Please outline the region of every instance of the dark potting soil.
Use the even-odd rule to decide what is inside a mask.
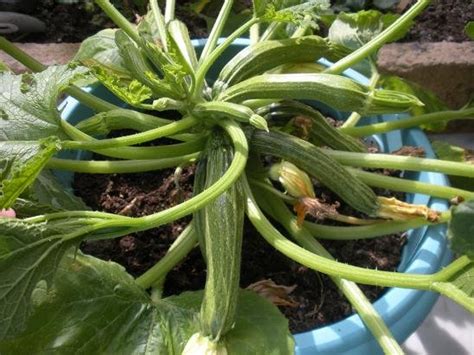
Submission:
[[[280,307],[281,311],[288,317],[291,331],[295,333],[309,330],[321,325],[334,322],[352,314],[352,308],[327,276],[317,273],[298,264],[282,255],[266,243],[253,228],[250,223],[246,223],[243,246],[241,276],[241,287],[244,288],[258,281],[270,279],[279,285],[290,286],[296,285],[296,289],[290,294],[291,300],[296,303],[297,307]],[[100,175],[84,174],[76,174],[74,185],[75,192],[93,209],[131,216],[144,216],[177,204],[184,199],[191,197],[194,167],[185,168],[179,179],[180,190],[175,186],[173,170],[149,173]],[[189,221],[188,217],[168,225],[112,240],[84,242],[81,248],[84,252],[106,260],[112,260],[124,266],[131,275],[137,276],[143,273],[163,257],[171,244]],[[363,267],[394,271],[400,260],[401,248],[405,240],[404,235],[392,235],[375,239],[345,242],[323,241],[324,246],[340,261]],[[169,273],[164,288],[164,296],[180,293],[187,290],[198,290],[204,287],[206,275],[205,266],[198,247],[188,255],[186,259]],[[384,292],[382,288],[367,286],[360,286],[372,302]],[[327,201],[332,203],[333,197],[329,192],[321,189],[318,193],[324,193]]]
[[[406,42],[420,41],[423,42],[437,42],[444,41],[457,42],[468,41],[469,39],[464,31],[465,25],[470,21],[474,21],[474,2],[471,0],[435,0],[432,4],[425,9],[423,13],[415,19],[415,24],[406,37],[401,41]],[[412,4],[416,2],[413,0]]]
[[[61,4],[53,0],[40,0],[35,8],[30,9],[27,13],[42,20],[46,25],[46,33],[22,35],[15,34],[7,37],[13,41],[42,43],[55,42],[79,42],[94,34],[101,29],[115,26],[107,17],[98,6],[92,6],[86,2],[80,1],[75,4]],[[421,15],[416,18],[416,23],[402,42],[419,41],[426,42],[449,41],[459,42],[469,40],[463,30],[466,23],[474,20],[474,3],[470,0],[436,0]],[[193,38],[204,38],[208,36],[209,19],[216,17],[219,9],[213,2],[207,6],[204,12],[199,13],[191,8],[192,0],[179,1],[176,10],[177,17],[186,23]],[[113,3],[132,21],[136,20],[137,16],[142,15],[144,10],[134,6],[131,0],[117,0]],[[239,0],[235,2],[236,14],[244,9],[251,8],[251,2],[247,0]],[[402,0],[403,7],[402,11],[412,5],[415,1],[410,2]]]

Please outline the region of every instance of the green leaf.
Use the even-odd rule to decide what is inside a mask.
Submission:
[[[268,5],[268,1],[266,0],[252,0],[253,9],[254,15],[255,17],[259,17],[265,14],[266,9]]]
[[[472,313],[474,313],[474,262],[466,256],[463,256],[448,266],[445,270],[449,268],[454,264],[460,261],[462,261],[465,266],[461,268],[455,268],[456,272],[451,275],[446,280],[434,282],[431,289],[440,293],[448,297],[452,300],[459,304]],[[470,202],[471,206],[467,208],[471,211],[467,212],[470,216],[472,222],[472,202]],[[471,239],[473,230],[471,226]],[[469,247],[473,247],[471,243]]]
[[[375,10],[370,10],[368,11],[362,11],[355,13],[340,13],[329,29],[328,37],[332,41],[343,45],[353,50],[357,49],[374,38],[395,21],[399,16],[392,14],[383,14]],[[395,36],[390,39],[390,42],[398,40],[406,34],[410,27],[411,24],[400,29]]]
[[[433,141],[432,144],[434,150],[436,154],[439,159],[457,162],[464,162],[474,164],[474,152],[464,148],[457,146],[451,145],[448,143],[440,141]],[[449,176],[450,181],[453,186],[459,188],[471,191],[474,190],[474,180],[473,178],[454,176]]]
[[[0,208],[8,208],[12,206],[16,199],[28,186],[32,184],[38,175],[52,156],[60,149],[59,141],[52,136],[51,138],[41,140],[36,142],[26,141],[16,141],[0,142],[0,177],[1,181],[0,190]]]
[[[151,89],[132,77],[129,72],[122,69],[121,70],[107,66],[94,60],[87,60],[82,63],[92,70],[92,74],[109,90],[116,96],[132,106],[139,108],[144,108],[143,103],[148,100],[151,99],[153,94]]]
[[[0,73],[7,72],[11,72],[11,70],[7,64],[1,60],[0,61]]]
[[[27,328],[21,335],[11,340],[0,342],[0,352],[5,355],[23,353],[41,353],[45,349],[57,353],[70,353],[99,354],[109,353],[130,354],[181,354],[188,339],[199,330],[199,311],[203,292],[187,292],[180,295],[153,302],[145,291],[138,286],[130,275],[119,265],[79,254],[74,258],[70,256],[65,258],[55,278],[53,287],[47,288],[41,283],[35,290],[35,311],[29,320]],[[239,300],[237,321],[235,327],[227,336],[226,344],[230,354],[293,354],[294,344],[287,328],[287,321],[275,306],[254,293],[243,291]]]
[[[62,242],[62,230],[44,225],[33,225],[14,219],[0,219],[0,339],[5,339],[11,337],[23,329],[31,312],[31,296],[37,284],[43,279],[47,286],[51,284],[54,273],[65,251],[71,246],[71,242]]]
[[[472,40],[474,40],[474,21],[469,21],[466,25],[464,29],[465,32],[468,37]]]
[[[456,252],[460,254],[466,255],[471,258],[474,258],[474,200],[470,200],[452,208],[451,212],[452,216],[451,220],[449,224],[448,235],[451,244],[451,248]]]
[[[329,28],[328,38],[333,42],[340,44],[352,50],[356,50],[374,38],[395,21],[399,15],[389,14],[383,14],[375,10],[368,11],[360,11],[356,13],[340,13]],[[368,59],[364,60],[354,67],[365,74],[370,76],[370,67]],[[411,26],[410,22],[407,26],[401,27],[397,33],[388,42],[395,41],[403,37],[408,31]],[[377,55],[373,54],[372,59],[374,63]]]
[[[67,66],[51,66],[41,73],[16,75],[9,73],[0,73],[0,141],[15,140],[33,141],[51,136],[66,137],[60,126],[60,117],[57,109],[58,99],[61,91],[67,87],[71,81],[84,73],[84,68],[78,68],[72,69]]]
[[[29,216],[35,214],[43,214],[47,212],[58,211],[87,210],[89,209],[82,200],[74,195],[70,189],[65,188],[49,170],[43,170],[38,176],[30,188],[21,195],[22,201],[16,201],[14,208],[18,215],[25,216]],[[36,203],[38,208],[34,208]]]
[[[105,29],[84,40],[73,60],[80,61],[89,59],[93,59],[106,65],[116,68],[123,68],[123,63],[115,41],[115,34],[118,29]]]

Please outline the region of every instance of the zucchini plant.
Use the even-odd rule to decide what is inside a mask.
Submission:
[[[356,284],[363,284],[435,291],[474,312],[474,245],[473,240],[474,192],[391,177],[362,170],[373,168],[439,172],[473,179],[474,164],[371,153],[359,138],[402,128],[474,116],[474,108],[467,106],[459,110],[437,112],[424,109],[424,103],[412,93],[382,88],[375,64],[376,52],[383,44],[400,37],[430,0],[418,0],[405,14],[397,18],[371,11],[336,17],[326,39],[317,34],[317,24],[328,5],[325,1],[309,1],[286,7],[284,1],[253,0],[253,16],[225,39],[219,40],[234,1],[226,0],[201,53],[196,52],[185,25],[175,18],[175,0],[168,0],[163,12],[156,0],[150,1],[150,12],[136,25],[127,21],[108,0],[95,1],[119,28],[104,30],[84,41],[75,59],[66,65],[46,67],[1,37],[0,48],[28,67],[31,71],[17,76],[4,67],[0,77],[0,208],[4,209],[0,223],[0,353],[125,354],[292,354],[295,346],[287,321],[276,307],[250,291],[239,290],[240,259],[245,215],[266,241],[283,254],[310,269],[327,274],[349,300],[386,353],[403,353],[386,325]],[[88,210],[82,201],[61,185],[52,171],[82,172],[99,174],[134,173],[189,165],[197,164],[193,196],[179,205],[139,218]],[[336,261],[317,240],[373,238],[386,234],[435,224],[448,224],[450,244],[459,257],[445,268],[431,275],[398,273],[361,268]],[[157,227],[191,214],[193,219],[158,263],[136,279],[118,265],[83,254],[77,249],[82,241],[115,238]],[[208,271],[205,290],[162,298],[161,293],[167,273],[199,244]],[[372,186],[466,201],[445,212],[376,195]],[[367,219],[344,216],[317,199],[312,178],[333,191],[344,202]],[[93,111],[90,117],[75,124],[61,119],[58,101],[68,94]],[[250,32],[251,44],[220,69],[215,64],[235,40]],[[314,101],[351,114],[345,124],[339,127],[328,124]],[[355,126],[362,116],[410,111],[413,115],[390,122]],[[124,103],[116,105],[79,87],[99,83]],[[351,66],[369,73],[370,85],[362,85],[340,73]],[[60,153],[85,150],[103,156],[102,160],[72,160]],[[341,221],[344,227],[309,221],[308,215]],[[135,133],[108,139],[107,134],[117,129],[135,129]],[[168,138],[156,146],[139,145],[160,138]],[[315,63],[320,57],[332,60],[327,66]]]

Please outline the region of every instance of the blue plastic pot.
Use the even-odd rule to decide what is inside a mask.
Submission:
[[[364,325],[358,315],[353,315],[343,320],[308,332],[296,334],[296,354],[302,355],[319,354],[365,354],[382,354],[381,349],[371,334]],[[416,330],[430,311],[438,296],[430,292],[407,289],[391,288],[373,304],[385,321],[398,341],[403,342],[410,334]],[[449,263],[451,256],[445,235],[446,231],[445,226],[434,226],[411,230],[408,234],[408,241],[403,251],[402,260],[398,270],[401,272],[427,274],[433,273]],[[427,138],[421,130],[417,129],[390,132],[373,138],[383,151],[390,152],[398,149],[403,145],[423,147],[428,158],[435,156]],[[92,112],[72,98],[68,98],[62,105],[63,117],[74,124],[90,116]],[[426,205],[439,211],[446,210],[448,206],[446,201],[419,194],[408,194],[407,201],[412,203]],[[209,77],[215,78],[221,67],[237,53],[248,45],[248,40],[240,39],[233,44],[218,63],[212,68]],[[404,178],[440,185],[449,185],[446,178],[443,174],[422,172],[423,173],[407,173]],[[366,118],[364,123],[397,120],[400,116],[395,114]],[[363,84],[367,84],[369,79],[352,70],[348,70],[343,74]],[[104,88],[97,88],[93,91],[103,98],[118,102]],[[62,173],[57,175],[66,186],[71,186],[72,175]],[[63,156],[70,159],[79,158],[79,152],[63,152]],[[197,50],[202,50],[205,40],[197,40],[193,42]],[[347,118],[347,114],[330,111],[332,115],[340,119]]]

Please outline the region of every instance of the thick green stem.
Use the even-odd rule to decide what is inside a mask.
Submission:
[[[466,163],[455,162],[406,156],[393,155],[387,154],[362,153],[339,151],[327,149],[322,149],[325,153],[333,158],[337,161],[345,165],[356,167],[394,169],[401,170],[438,172],[450,175],[469,177],[474,178],[474,165]]]
[[[80,103],[90,108],[96,112],[104,112],[120,108],[119,106],[115,105],[97,97],[89,93],[74,85],[71,85],[65,89],[64,92],[78,100]]]
[[[175,18],[175,14],[176,0],[166,0],[165,13],[165,23],[167,24]]]
[[[221,8],[217,18],[214,24],[207,40],[199,61],[201,64],[205,61],[209,55],[215,48],[218,40],[221,35],[230,13],[233,5],[233,0],[225,0]]]
[[[367,326],[374,336],[386,354],[404,354],[380,315],[374,308],[370,302],[358,286],[353,282],[343,279],[339,277],[331,276],[332,280],[343,293],[357,311],[362,320]],[[260,196],[259,201],[264,201],[263,206],[264,210],[268,213],[286,229],[300,245],[309,251],[331,260],[334,260],[330,253],[316,240],[312,236],[305,227],[299,227],[296,219],[283,203],[268,193],[264,192]]]
[[[341,127],[340,130],[345,133],[355,137],[360,137],[383,133],[399,129],[418,127],[421,125],[453,120],[457,119],[474,118],[474,108],[463,109],[450,111],[443,111],[421,115],[413,117],[403,118],[398,120],[372,124],[358,127]]]
[[[160,39],[162,45],[165,50],[166,52],[167,50],[167,38],[166,25],[164,17],[160,9],[158,4],[158,0],[150,0],[150,6],[154,19],[155,22],[157,26]]]
[[[380,271],[361,268],[330,260],[310,252],[293,243],[283,236],[268,220],[261,211],[258,206],[246,181],[244,181],[244,185],[246,194],[247,212],[248,217],[257,230],[268,243],[283,254],[301,264],[309,268],[326,274],[332,276],[339,277],[363,284],[391,287],[413,288],[418,289],[428,290],[433,282],[434,275],[404,274],[394,272]]]
[[[420,193],[435,197],[443,198],[449,200],[456,197],[461,197],[465,200],[474,199],[474,192],[450,187],[437,185],[404,179],[380,175],[381,174],[372,173],[353,168],[346,168],[352,173],[365,183],[373,187],[385,188],[394,191],[398,191],[410,193]]]
[[[199,68],[196,74],[196,83],[194,91],[194,97],[198,97],[201,95],[204,84],[205,77],[210,69],[214,63],[231,44],[244,33],[249,30],[251,26],[260,20],[253,18],[248,21],[231,34],[228,38],[215,49],[209,55],[202,63]]]
[[[19,48],[2,36],[0,36],[0,49],[21,63],[26,67],[34,72],[40,72],[46,69],[44,65]]]
[[[198,158],[200,153],[194,153],[183,156],[170,158],[146,160],[107,161],[84,161],[53,158],[47,163],[47,168],[77,172],[81,173],[100,174],[131,173],[143,172],[157,170],[174,167],[187,163]]]
[[[21,220],[30,223],[38,223],[57,219],[76,218],[92,218],[101,219],[120,220],[127,221],[132,219],[129,217],[108,213],[96,211],[66,211],[64,212],[58,212],[26,218]]]
[[[62,144],[64,149],[72,149],[95,150],[138,144],[164,137],[173,135],[177,133],[190,128],[199,123],[199,119],[190,116],[174,122],[167,125],[146,131],[122,137],[98,140],[76,141],[64,141]],[[69,135],[75,135],[78,139],[80,136],[79,131],[72,126],[66,124],[62,124]]]
[[[135,27],[111,4],[109,0],[95,0],[98,6],[106,13],[109,18],[131,38],[137,43],[141,43],[140,37]]]
[[[161,282],[171,270],[174,267],[185,258],[188,253],[197,245],[197,238],[191,224],[186,227],[186,228],[173,243],[164,257],[142,275],[136,279],[137,284],[146,289],[157,283]]]
[[[362,116],[358,113],[356,112],[352,112],[351,114],[341,127],[341,129],[347,127],[353,127],[357,125]],[[372,73],[368,87],[371,92],[374,90],[380,77],[380,76],[375,65],[371,65],[372,71]]]
[[[324,225],[311,222],[304,222],[305,228],[313,234],[317,239],[344,240],[367,239],[402,232],[411,229],[437,224],[445,223],[450,220],[450,212],[443,212],[436,223],[431,223],[424,218],[416,218],[404,221],[386,221],[370,225],[358,226],[336,226]]]
[[[340,60],[324,71],[325,73],[338,74],[361,61],[363,59],[374,53],[381,47],[395,36],[400,29],[406,26],[431,3],[431,0],[418,0],[410,9],[401,16],[391,25],[370,41],[344,58]]]

